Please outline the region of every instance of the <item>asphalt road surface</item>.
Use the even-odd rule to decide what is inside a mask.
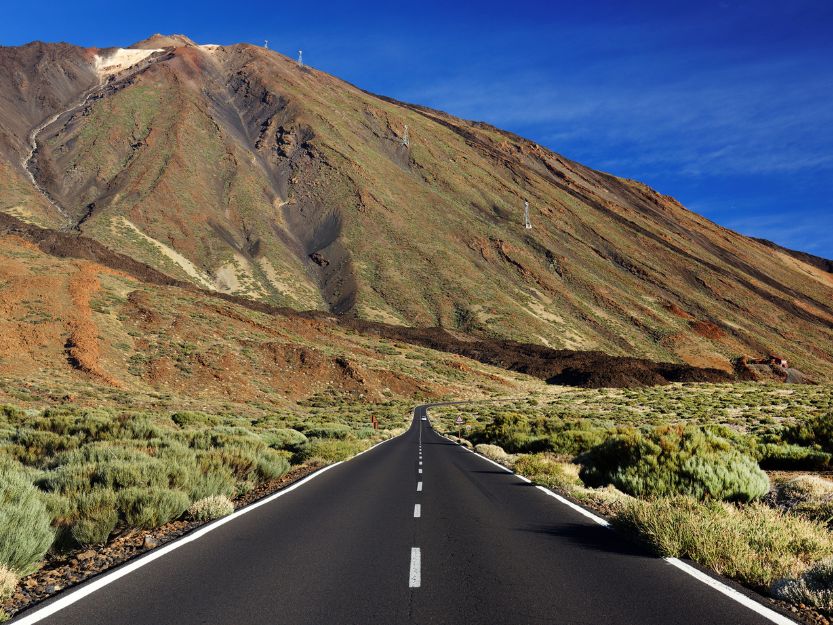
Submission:
[[[435,434],[419,406],[410,431],[317,476],[279,498],[246,513],[86,595],[84,585],[72,596],[78,600],[49,615],[35,609],[18,617],[24,622],[69,625],[128,624],[132,625],[425,624],[697,624],[759,624],[773,622],[660,559],[653,557],[532,485]]]

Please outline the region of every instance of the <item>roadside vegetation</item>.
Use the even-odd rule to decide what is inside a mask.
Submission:
[[[23,409],[10,405],[0,406],[0,601],[10,597],[19,578],[35,571],[47,556],[98,546],[122,533],[138,529],[154,529],[178,518],[204,522],[232,513],[235,500],[286,475],[291,469],[304,466],[320,466],[347,458],[403,430],[411,405],[396,401],[379,404],[355,403],[334,395],[320,395],[301,403],[294,411],[245,415],[234,413],[132,411],[109,408],[88,408],[70,405],[42,410]],[[379,422],[379,429],[372,428],[372,416]]]
[[[638,537],[661,555],[688,558],[776,598],[833,616],[833,480],[826,478],[833,465],[833,386],[734,385],[677,385],[639,389],[564,390],[553,395],[534,395],[524,400],[443,407],[430,411],[433,424],[490,458],[605,514],[617,527]],[[455,424],[458,416],[463,418],[463,426]]]

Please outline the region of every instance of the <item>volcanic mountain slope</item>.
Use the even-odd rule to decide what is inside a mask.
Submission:
[[[0,402],[24,399],[85,402],[105,398],[175,398],[190,405],[224,402],[280,407],[324,393],[376,401],[398,398],[416,399],[521,392],[544,384],[524,376],[441,352],[360,334],[323,319],[263,313],[192,289],[148,283],[119,270],[86,260],[54,257],[18,236],[0,235]]]
[[[428,109],[379,97],[269,50],[243,44],[231,46],[196,45],[183,36],[155,36],[131,48],[103,50],[41,44],[0,49],[0,155],[0,208],[43,225],[78,231],[173,276],[199,286],[297,308],[328,310],[396,324],[442,327],[572,349],[598,349],[611,353],[726,368],[734,355],[776,352],[823,380],[833,358],[833,276],[800,259],[718,226],[639,183],[593,171],[515,135]],[[531,204],[533,229],[522,228],[523,199]],[[37,148],[29,159],[33,130]]]

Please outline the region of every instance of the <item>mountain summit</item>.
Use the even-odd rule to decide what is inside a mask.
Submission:
[[[833,359],[833,276],[818,265],[718,226],[642,184],[588,168],[511,133],[434,110],[378,96],[270,50],[250,45],[199,45],[182,35],[155,35],[126,49],[97,49],[38,43],[0,50],[0,210],[50,228],[81,233],[176,278],[204,288],[298,309],[317,309],[400,325],[441,326],[471,334],[503,337],[561,348],[602,351],[728,369],[734,356],[776,354],[823,378]],[[525,201],[529,202],[531,228],[524,228]]]

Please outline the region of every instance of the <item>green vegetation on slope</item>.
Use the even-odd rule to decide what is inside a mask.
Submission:
[[[38,411],[3,406],[0,413],[0,566],[22,576],[34,570],[49,550],[57,552],[104,543],[115,534],[133,528],[154,529],[186,513],[195,520],[207,520],[228,513],[229,498],[241,497],[259,486],[282,477],[293,466],[323,464],[344,459],[401,430],[409,414],[403,404],[395,402],[381,405],[334,403],[331,398],[314,399],[297,413],[247,416],[193,412],[161,413],[81,408],[69,406]],[[381,426],[375,431],[370,425],[371,413]]]

